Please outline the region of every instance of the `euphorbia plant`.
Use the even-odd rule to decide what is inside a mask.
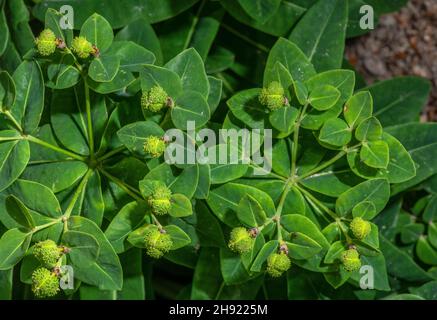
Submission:
[[[45,28],[35,40],[35,48],[12,76],[5,72],[1,72],[1,113],[3,117],[1,136],[1,188],[2,206],[1,221],[9,229],[0,240],[0,270],[9,270],[21,261],[21,281],[31,283],[34,296],[42,298],[56,295],[59,291],[59,278],[74,277],[76,284],[81,282],[98,287],[102,290],[121,290],[123,285],[122,267],[118,255],[132,246],[143,248],[150,257],[158,258],[191,242],[190,236],[175,224],[181,218],[192,214],[191,197],[204,197],[204,191],[198,191],[199,170],[197,165],[177,168],[162,161],[167,142],[164,136],[164,129],[175,125],[182,128],[186,119],[194,119],[200,127],[208,121],[211,109],[218,103],[221,87],[217,86],[210,90],[209,82],[219,81],[206,76],[202,60],[194,50],[184,51],[163,67],[154,66],[155,57],[150,51],[130,41],[113,41],[113,30],[104,18],[96,14],[84,22],[79,34],[74,35],[72,30],[63,30],[58,26],[60,14],[53,10],[47,10]],[[114,173],[124,168],[144,177],[136,180],[136,185],[131,185],[126,176]],[[65,275],[64,265],[72,266],[74,274]]]
[[[222,271],[225,283],[230,284],[244,282],[258,276],[264,270],[275,278],[294,265],[310,270],[323,273],[327,281],[336,288],[347,281],[358,282],[361,276],[359,270],[362,265],[368,265],[381,273],[385,272],[384,259],[379,249],[378,228],[370,221],[384,208],[390,197],[390,184],[403,182],[415,176],[415,167],[411,158],[400,142],[384,131],[378,120],[373,115],[372,95],[367,91],[354,92],[355,80],[353,72],[346,70],[333,70],[317,74],[303,53],[293,43],[281,38],[270,52],[264,76],[264,88],[246,90],[236,94],[227,102],[230,110],[224,126],[237,126],[255,129],[272,129],[275,137],[271,162],[273,171],[262,178],[251,174],[251,163],[237,178],[232,170],[228,170],[220,179],[226,183],[213,189],[208,197],[207,202],[212,211],[227,225],[234,228],[230,234],[229,251],[222,249],[221,254]],[[376,288],[386,290],[388,284],[386,279],[376,279]],[[232,264],[239,264],[240,271],[236,272],[231,268]]]

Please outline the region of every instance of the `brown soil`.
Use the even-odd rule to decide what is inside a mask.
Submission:
[[[348,59],[365,78],[370,83],[403,75],[414,75],[428,78],[432,83],[432,92],[422,116],[422,121],[437,121],[437,0],[410,0],[407,6],[397,13],[389,14],[381,17],[380,23],[373,31],[366,35],[352,40],[347,44],[346,55]]]

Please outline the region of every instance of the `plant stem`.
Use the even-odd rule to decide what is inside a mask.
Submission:
[[[348,153],[345,151],[340,151],[337,155],[332,158],[319,166],[300,176],[299,178],[300,180],[319,172],[324,169],[328,167],[332,164],[334,163]]]
[[[94,139],[92,121],[91,111],[90,94],[89,86],[88,85],[85,76],[84,79],[84,84],[86,105],[87,123],[88,133],[89,147],[91,158],[94,158]]]
[[[303,188],[298,185],[296,185],[297,188],[309,198],[318,206],[322,209],[327,213],[328,213],[330,217],[336,220],[337,218],[337,214],[327,207],[322,203],[315,197],[309,192]]]
[[[98,159],[99,163],[101,161],[103,161],[117,154],[126,150],[126,148],[125,146],[121,146],[121,147],[116,148],[107,153]]]
[[[122,181],[116,177],[112,175],[104,169],[100,167],[98,170],[105,176],[109,179],[115,183],[122,189],[130,196],[137,201],[143,201],[145,200],[141,197],[139,192],[132,191],[133,187],[127,185]]]
[[[68,219],[70,217],[79,196],[82,192],[87,183],[92,172],[93,171],[89,168],[85,175],[82,179],[71,200],[64,214],[64,220]]]
[[[352,240],[347,233],[347,230],[345,230],[340,220],[338,219],[336,219],[336,222],[342,232],[345,237],[346,241],[348,244],[352,244],[353,242]]]
[[[145,200],[140,196],[140,192],[132,187],[127,185],[122,181],[116,177],[112,175],[102,168],[99,168],[99,172],[100,172],[115,183],[121,188],[130,196],[134,199],[140,202]],[[160,223],[159,221],[153,213],[150,213],[151,217],[156,225],[161,229],[163,229],[163,227]]]
[[[269,49],[263,45],[258,43],[255,41],[244,35],[238,31],[234,29],[226,24],[222,23],[221,26],[226,30],[245,41],[249,44],[253,46],[261,51],[266,52],[264,53],[269,53]]]
[[[35,233],[41,230],[49,227],[58,223],[62,221],[62,216],[61,218],[54,220],[53,221],[46,224],[41,225],[36,227],[32,230],[32,233]]]
[[[9,110],[5,110],[7,111],[3,111],[3,113],[14,125],[18,131],[22,133],[23,131],[22,127],[21,126],[15,118],[10,112]]]
[[[232,94],[236,93],[235,92],[235,90],[232,86],[224,76],[221,72],[220,72],[215,75],[219,78],[219,79],[223,81],[223,84],[226,89]]]
[[[214,300],[218,300],[220,296],[221,295],[223,290],[225,286],[225,284],[223,280],[216,295],[214,299]]]
[[[189,46],[195,30],[197,24],[199,20],[200,15],[206,2],[206,0],[202,0],[202,1],[194,18],[188,34],[184,44],[183,50],[187,49]]]
[[[267,178],[270,176],[270,177],[274,177],[281,180],[285,182],[288,181],[288,178],[274,173],[272,172],[268,172],[258,165],[256,163],[252,162],[250,164],[251,167],[254,167],[258,169],[263,169],[267,174],[267,175],[262,177]]]
[[[59,153],[65,154],[66,155],[70,157],[81,161],[86,162],[86,158],[84,157],[71,152],[46,142],[35,137],[30,135],[28,135],[23,137],[23,138],[40,145],[53,150]]]
[[[291,177],[294,177],[296,173],[296,169],[297,155],[298,148],[299,134],[301,123],[305,114],[309,104],[307,102],[302,109],[300,113],[297,121],[295,125],[293,137],[292,159],[291,168]]]

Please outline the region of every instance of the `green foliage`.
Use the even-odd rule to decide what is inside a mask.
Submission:
[[[21,0],[0,2],[0,254],[0,299],[23,298],[15,289],[21,280],[27,298],[92,299],[122,299],[183,298],[202,299],[318,298],[337,299],[434,299],[437,257],[436,125],[416,122],[429,91],[429,83],[419,78],[405,77],[379,82],[370,86],[358,85],[355,71],[342,69],[345,39],[359,34],[357,8],[361,3],[374,5],[378,15],[399,8],[405,1],[383,1],[219,0],[90,1],[75,7],[73,30],[60,27],[63,15],[55,10],[76,2],[43,0],[31,5]],[[247,156],[240,143],[259,139],[260,143],[255,152],[264,157],[266,168]],[[363,266],[373,268],[374,291],[359,292]],[[60,283],[68,274],[68,266],[74,269],[73,288],[61,289]],[[226,137],[222,129],[247,130],[249,136]],[[182,152],[185,163],[167,161],[172,152]],[[222,140],[211,141],[203,129],[212,129]],[[172,141],[171,134],[177,129],[184,141]],[[167,269],[176,276],[160,282]],[[181,283],[183,275],[193,276],[191,284]],[[412,187],[424,194],[418,201]],[[203,153],[205,162],[194,158]],[[208,139],[209,149],[201,144]]]

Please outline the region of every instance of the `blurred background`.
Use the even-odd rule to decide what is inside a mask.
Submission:
[[[346,56],[349,61],[364,77],[369,84],[381,80],[403,75],[415,75],[430,79],[433,87],[426,108],[422,114],[421,121],[437,121],[437,0],[410,0],[407,5],[398,12],[381,16],[379,25],[371,32],[361,37],[348,40],[346,48]]]

